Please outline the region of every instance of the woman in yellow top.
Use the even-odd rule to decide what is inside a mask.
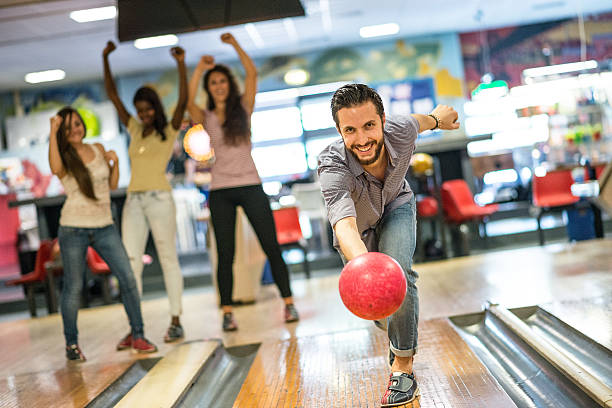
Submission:
[[[172,153],[174,143],[181,125],[187,102],[187,86],[184,49],[177,47],[172,48],[171,53],[177,63],[179,76],[179,97],[171,122],[167,121],[159,96],[152,88],[144,86],[138,89],[133,99],[139,121],[130,115],[120,99],[111,73],[108,56],[116,47],[110,40],[103,52],[105,87],[109,99],[113,102],[122,123],[126,126],[131,139],[128,151],[131,163],[131,177],[122,218],[122,236],[139,289],[142,294],[142,275],[143,265],[142,258],[150,230],[151,231],[159,258],[170,305],[171,322],[164,338],[165,343],[185,337],[179,318],[182,307],[181,302],[183,287],[183,280],[176,251],[176,229],[175,206],[170,185],[165,175],[165,169]],[[118,349],[129,347],[133,338],[129,335],[119,344]]]

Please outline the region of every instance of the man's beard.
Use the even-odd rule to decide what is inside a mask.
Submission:
[[[354,149],[356,149],[355,145],[351,146],[350,152],[361,165],[370,165],[376,162],[379,158],[380,157],[383,145],[382,141],[380,142],[372,141],[375,145],[374,155],[373,157],[369,159],[365,159],[365,160],[360,158],[357,153],[355,153]]]

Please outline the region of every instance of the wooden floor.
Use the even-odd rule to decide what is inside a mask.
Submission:
[[[556,245],[500,252],[417,265],[420,306],[420,338],[415,370],[422,392],[420,405],[430,407],[504,406],[503,397],[495,393],[495,384],[479,366],[471,364],[471,353],[454,333],[446,330],[444,318],[451,315],[478,312],[486,300],[498,302],[508,308],[563,301],[567,304],[586,298],[593,299],[609,296],[612,291],[612,240],[600,240],[571,245]],[[372,327],[371,323],[353,316],[343,306],[337,293],[338,275],[309,280],[297,279],[291,284],[301,318],[300,322],[286,325],[282,320],[282,304],[274,287],[263,288],[256,304],[236,309],[236,319],[241,329],[234,333],[223,333],[215,294],[209,289],[190,290],[185,293],[182,320],[187,340],[213,338],[220,338],[226,346],[263,343],[251,371],[258,370],[265,381],[254,387],[256,374],[250,373],[239,397],[250,395],[257,389],[275,404],[258,406],[311,406],[307,397],[323,406],[330,406],[334,390],[360,389],[351,396],[360,400],[343,406],[376,406],[388,379],[385,334]],[[115,352],[115,344],[129,329],[121,304],[79,311],[80,346],[89,360],[82,364],[67,363],[64,356],[61,318],[57,315],[0,323],[0,407],[83,407],[122,373],[138,357],[127,351]],[[167,300],[163,298],[143,302],[146,336],[161,349],[155,356],[163,356],[176,346],[164,344],[162,338],[169,321]],[[473,371],[454,371],[455,364],[441,364],[435,346],[439,331],[449,345],[448,352],[461,356],[459,366]],[[598,318],[606,318],[605,314],[583,321],[580,330],[604,344],[610,341],[610,333],[603,333],[596,328]],[[350,354],[350,363],[343,363],[341,353],[321,364],[321,344],[343,343],[342,353]],[[340,341],[351,334],[360,333],[357,345]],[[478,381],[493,386],[491,395],[485,393]],[[579,311],[572,318],[580,323]],[[292,365],[287,365],[287,356],[292,356]]]
[[[305,407],[376,407],[386,389],[390,373],[388,363],[388,339],[386,333],[372,326],[363,329],[310,337],[294,338],[286,341],[265,343],[260,349],[233,407],[275,407],[282,408]],[[421,324],[419,332],[420,346],[414,369],[422,396],[407,407],[466,408],[515,407],[515,405],[450,325],[447,319],[432,319]]]

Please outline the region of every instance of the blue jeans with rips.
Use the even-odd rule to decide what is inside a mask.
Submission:
[[[139,295],[135,278],[130,266],[128,257],[118,232],[114,224],[105,227],[97,228],[83,228],[60,226],[58,236],[64,271],[61,304],[61,311],[64,328],[64,333],[67,345],[78,344],[77,316],[80,303],[80,298],[83,285],[83,277],[86,270],[86,257],[87,249],[90,245],[107,264],[113,274],[117,277],[120,288],[122,301],[130,323],[133,338],[144,337],[143,321],[141,312]]]

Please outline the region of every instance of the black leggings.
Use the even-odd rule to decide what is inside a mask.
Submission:
[[[232,269],[235,251],[236,206],[241,206],[253,228],[264,251],[270,263],[274,280],[283,298],[292,296],[289,282],[288,269],[283,259],[277,239],[274,221],[268,198],[261,185],[253,185],[231,188],[218,189],[210,191],[209,204],[212,222],[215,233],[218,255],[217,280],[222,306],[232,305],[233,277]]]

